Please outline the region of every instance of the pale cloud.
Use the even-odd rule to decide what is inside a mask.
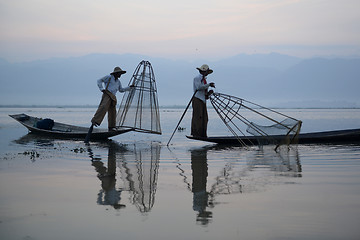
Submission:
[[[243,52],[260,51],[276,51],[281,46],[320,46],[330,46],[322,53],[329,54],[341,54],[338,47],[332,52],[331,46],[344,46],[347,51],[342,54],[360,53],[360,30],[360,16],[358,12],[360,1],[356,0],[196,0],[175,1],[155,0],[151,1],[139,0],[125,1],[105,0],[101,1],[73,0],[54,1],[48,0],[0,0],[0,56],[11,60],[32,59],[56,56],[71,56],[97,52],[127,53],[128,52],[164,56],[199,57],[232,55]],[[309,48],[308,54],[320,54],[313,48]],[[284,52],[290,54],[296,51]]]

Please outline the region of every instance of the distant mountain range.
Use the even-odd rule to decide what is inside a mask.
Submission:
[[[192,80],[199,72],[195,69],[206,62],[214,71],[207,79],[216,83],[216,91],[233,95],[267,106],[292,107],[360,107],[360,58],[335,58],[331,59],[319,58],[303,59],[274,53],[269,54],[256,54],[252,55],[242,54],[225,59],[214,61],[199,60],[195,61],[175,60],[130,54],[92,54],[80,57],[59,58],[19,63],[10,63],[0,58],[0,105],[97,105],[100,100],[101,94],[96,85],[96,80],[112,71],[115,66],[119,66],[128,72],[120,78],[123,85],[127,85],[136,67],[141,60],[147,60],[151,62],[154,70],[158,89],[160,105],[186,105],[192,95]],[[121,93],[117,97],[121,99]]]

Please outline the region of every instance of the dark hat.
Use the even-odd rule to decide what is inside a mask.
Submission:
[[[119,67],[115,67],[113,72],[110,74],[118,73],[120,73],[123,74],[127,72],[123,70]]]

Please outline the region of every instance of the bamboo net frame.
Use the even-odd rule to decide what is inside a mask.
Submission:
[[[125,92],[117,114],[117,126],[123,128],[131,128],[139,132],[157,134],[161,134],[160,117],[155,77],[153,69],[149,61],[141,61],[135,70],[129,84],[135,86],[132,90]]]
[[[258,136],[257,140],[269,143],[270,142],[277,144],[276,149],[282,144],[286,143],[287,144],[294,143],[300,131],[302,123],[301,121],[274,110],[246,100],[241,98],[221,93],[213,93],[209,98],[212,105],[217,113],[229,130],[238,140],[242,146],[247,146],[242,139],[247,136],[245,132],[249,133],[255,136]],[[260,122],[260,124],[254,124],[255,121]]]

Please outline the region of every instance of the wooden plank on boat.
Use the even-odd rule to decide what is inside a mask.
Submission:
[[[32,133],[50,136],[55,138],[78,139],[84,139],[88,132],[88,128],[55,122],[53,128],[50,130],[41,129],[36,127],[36,123],[42,119],[33,117],[23,113],[22,114],[8,115],[20,123],[28,129]],[[95,140],[107,139],[114,136],[128,132],[134,130],[131,128],[120,128],[115,131],[109,131],[105,129],[94,129],[91,138]]]
[[[360,129],[350,129],[346,130],[329,131],[308,133],[299,134],[297,139],[297,143],[301,144],[324,143],[360,143]],[[280,141],[280,139],[284,139],[284,136],[278,135],[269,136],[265,139],[264,137],[250,136],[242,136],[238,138],[234,136],[225,136],[205,137],[185,136],[188,138],[193,140],[197,140],[210,142],[219,144],[232,145],[240,145],[240,140],[247,145],[270,144],[273,140],[276,144],[276,141]]]

